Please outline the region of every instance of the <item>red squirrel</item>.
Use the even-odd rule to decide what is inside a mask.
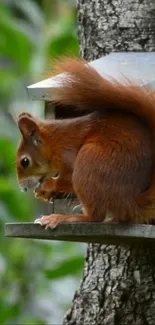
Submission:
[[[46,227],[55,228],[59,223],[79,221],[86,222],[104,222],[108,213],[111,217],[111,221],[144,223],[155,217],[155,166],[154,158],[155,150],[155,94],[128,81],[124,83],[113,80],[108,80],[103,77],[85,61],[77,59],[60,62],[58,72],[65,72],[66,76],[61,87],[55,89],[50,100],[65,107],[71,107],[75,110],[86,112],[86,115],[74,118],[61,120],[40,120],[26,113],[19,114],[18,125],[22,135],[17,151],[17,176],[21,189],[35,188],[35,197],[49,201],[55,192],[74,192],[78,198],[83,208],[83,214],[64,215],[54,214],[43,217],[34,221]],[[60,172],[57,178],[52,177],[55,171]]]

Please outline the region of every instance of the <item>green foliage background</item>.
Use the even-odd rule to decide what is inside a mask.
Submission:
[[[16,180],[15,167],[16,146],[19,139],[19,132],[10,114],[15,114],[25,110],[42,116],[43,112],[42,103],[29,101],[27,97],[26,86],[38,81],[47,67],[47,62],[53,58],[69,53],[78,54],[79,50],[77,38],[76,14],[75,1],[59,0],[35,0],[1,0],[0,5],[0,117],[0,242],[0,324],[61,324],[62,317],[71,302],[71,298],[79,280],[82,271],[84,246],[79,244],[34,240],[14,239],[4,238],[4,222],[33,221],[40,211],[40,207],[37,201],[30,195],[21,193]]]

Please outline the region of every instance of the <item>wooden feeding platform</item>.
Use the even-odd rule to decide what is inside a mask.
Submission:
[[[155,247],[155,225],[143,225],[112,223],[113,224],[107,223],[81,223],[67,223],[59,224],[57,228],[53,230],[49,229],[46,229],[38,224],[30,223],[7,223],[5,226],[5,237],[12,237],[27,238],[36,239],[53,240],[66,241],[86,243],[94,243],[114,245],[130,245],[138,243],[139,244],[150,244]]]
[[[90,65],[94,68],[105,78],[114,78],[123,82],[127,78],[139,85],[145,85],[146,87],[155,88],[155,52],[117,52],[115,53],[111,53],[99,59],[89,62]],[[54,90],[62,85],[65,78],[65,73],[62,73],[54,77],[49,78],[35,84],[31,85],[27,87],[28,94],[30,99],[35,100],[52,101],[51,97],[55,95]]]
[[[155,226],[151,225],[137,225],[113,223],[68,223],[60,224],[55,230],[48,229],[46,230],[38,224],[30,223],[7,223],[5,226],[5,236],[9,237],[30,238],[37,239],[54,240],[78,242],[107,244],[112,245],[129,245],[137,243],[140,244],[150,244],[155,247]],[[126,53],[112,53],[93,61],[89,62],[97,71],[107,79],[111,77],[120,81],[128,78],[137,84],[143,86],[153,89],[155,88],[155,52],[132,52]],[[45,116],[48,116],[57,118],[74,117],[76,113],[72,110],[68,110],[66,115],[64,108],[52,105],[52,99],[54,100],[55,93],[54,90],[62,85],[65,78],[65,72],[52,78],[47,79],[27,87],[29,98],[33,100],[41,100],[45,101]],[[57,205],[59,210],[64,211],[61,199]],[[53,212],[60,213],[56,208]]]

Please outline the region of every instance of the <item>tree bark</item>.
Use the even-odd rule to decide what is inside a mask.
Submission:
[[[92,60],[110,52],[135,51],[155,51],[155,0],[78,0],[78,26],[81,49],[81,55],[88,60]]]
[[[155,252],[148,247],[135,247],[130,248],[110,246],[102,246],[95,244],[88,247],[84,273],[80,288],[75,294],[72,307],[65,316],[64,324],[71,325],[106,325],[155,325]]]
[[[71,308],[64,317],[63,325],[155,325],[155,251],[153,247],[136,246],[130,247],[124,247],[93,245],[88,246],[84,272],[80,287],[75,294]],[[79,36],[81,47],[81,56],[88,60],[92,60],[102,56],[113,51],[155,51],[155,0],[78,0],[78,9]]]

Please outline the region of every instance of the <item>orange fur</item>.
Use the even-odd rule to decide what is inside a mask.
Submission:
[[[89,112],[86,116],[71,119],[46,121],[36,119],[29,115],[24,114],[19,116],[18,124],[23,136],[17,151],[17,177],[22,186],[29,187],[42,178],[42,182],[36,190],[36,197],[48,200],[55,191],[75,191],[84,209],[84,215],[66,216],[46,217],[39,222],[44,225],[46,219],[46,224],[53,227],[63,220],[74,221],[103,221],[108,213],[112,215],[113,219],[120,221],[147,222],[150,217],[155,217],[154,205],[155,193],[154,187],[155,183],[154,157],[155,151],[155,98],[154,93],[141,88],[129,82],[122,84],[114,80],[108,81],[102,77],[83,60],[68,60],[60,63],[57,72],[67,72],[66,78],[62,87],[55,89],[54,97],[50,99],[64,107],[69,106],[82,111]],[[27,169],[21,167],[21,159],[24,155],[29,157],[32,162]],[[59,171],[59,177],[49,179],[53,174],[53,169]]]

